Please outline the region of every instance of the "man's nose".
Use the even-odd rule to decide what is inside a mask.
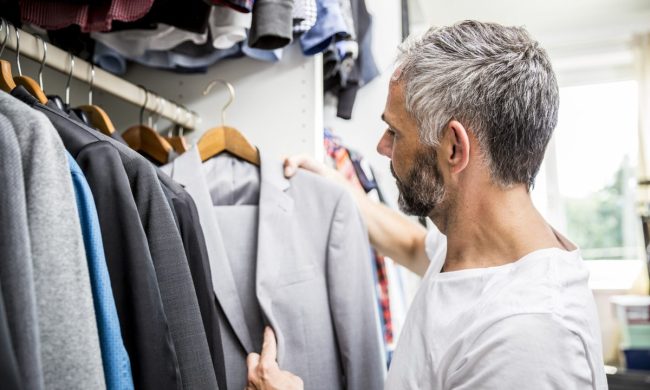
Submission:
[[[392,158],[392,142],[393,142],[391,134],[390,135],[388,131],[385,131],[383,135],[379,141],[377,145],[377,152],[380,154],[389,158]]]

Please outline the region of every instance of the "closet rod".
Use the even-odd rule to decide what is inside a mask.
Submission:
[[[159,99],[155,93],[149,91],[149,96],[146,100],[145,92],[142,88],[107,72],[95,66],[95,73],[93,88],[97,88],[140,107],[146,103],[146,110],[159,113],[162,117],[182,126],[188,131],[194,130],[200,119],[197,114],[163,98]],[[20,55],[40,63],[43,55],[42,45],[34,35],[19,29],[20,41]],[[68,53],[48,43],[46,65],[67,75],[70,70],[70,57]],[[91,76],[91,64],[75,56],[74,61],[73,77],[89,84]],[[16,52],[16,36],[12,25],[10,25],[6,48]],[[0,32],[0,43],[4,40],[7,30],[3,25]],[[161,104],[161,99],[165,102]]]

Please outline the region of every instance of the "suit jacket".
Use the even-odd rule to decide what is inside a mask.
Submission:
[[[280,367],[295,373],[304,380],[306,389],[382,389],[385,369],[378,330],[367,235],[353,201],[343,189],[302,170],[290,180],[284,178],[281,163],[266,159],[262,154],[260,173],[242,175],[258,179],[259,193],[254,291],[264,322],[272,326],[278,338],[278,359]],[[224,194],[217,175],[206,176],[197,148],[194,147],[163,168],[191,194],[198,208],[210,259],[215,292],[222,311],[222,334],[229,389],[244,388],[246,383],[246,355],[261,349],[261,336],[249,332],[250,313],[244,313],[242,295],[234,281],[242,277],[232,272],[240,259],[227,259],[228,245],[235,245],[236,241],[223,242],[219,221],[215,217],[215,204],[224,204],[234,208],[251,207],[239,203],[241,197],[250,198],[250,189],[238,187]],[[217,171],[228,176],[230,167],[240,163],[236,158],[221,154],[217,159],[226,159]],[[252,165],[241,163],[254,173],[258,169]],[[231,178],[238,182],[239,174]]]
[[[32,107],[45,114],[52,122],[66,145],[88,144],[99,141],[105,141],[111,144],[118,152],[127,175],[140,220],[145,231],[159,286],[164,309],[168,322],[179,365],[183,389],[216,389],[217,384],[198,305],[196,294],[181,239],[170,208],[166,200],[154,167],[141,156],[126,146],[80,123],[71,120],[62,112],[41,104],[19,87],[14,90],[13,94],[30,103]],[[122,221],[126,225],[132,221]]]
[[[13,126],[5,115],[0,114],[0,187],[8,189],[0,192],[0,259],[0,282],[4,296],[8,325],[15,352],[22,383],[25,389],[44,389],[36,306],[36,296],[27,217],[25,185],[20,150]]]
[[[124,343],[130,358],[135,387],[139,389],[176,390],[181,386],[177,357],[171,337],[145,232],[140,220],[127,175],[117,150],[108,142],[84,136],[84,131],[69,123],[62,111],[53,111],[49,114],[57,118],[59,134],[66,134],[63,143],[79,164],[91,188],[97,209],[111,285],[118,313]],[[23,89],[17,88],[11,93],[32,106],[36,101]]]
[[[181,186],[160,170],[158,170],[158,175],[181,236],[191,273],[195,289],[214,369],[219,388],[223,389],[227,388],[223,351],[216,301],[212,287],[213,283],[207,249],[195,204],[191,197]]]
[[[0,93],[0,109],[13,123],[21,152],[25,183],[27,212],[34,274],[44,382],[50,389],[105,389],[105,383],[88,270],[70,175],[63,145],[52,125],[45,116],[33,110],[25,104],[5,93]]]
[[[95,306],[95,310],[106,383],[108,390],[130,390],[134,388],[130,362],[123,342],[116,308],[105,258],[96,208],[92,194],[87,182],[80,168],[72,156],[66,152],[73,182],[86,253]]]

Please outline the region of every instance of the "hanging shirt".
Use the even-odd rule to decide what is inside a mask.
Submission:
[[[389,372],[385,388],[390,390],[415,389],[484,389],[514,390],[525,389],[606,389],[599,324],[592,293],[588,287],[588,273],[578,249],[567,251],[556,248],[541,249],[530,253],[515,262],[500,266],[440,273],[446,257],[446,237],[434,229],[427,237],[426,244],[431,263],[409,311]],[[559,239],[571,247],[575,246],[556,233]]]

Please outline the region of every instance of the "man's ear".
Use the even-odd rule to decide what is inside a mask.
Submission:
[[[456,120],[451,120],[447,126],[446,142],[447,146],[445,152],[445,157],[450,168],[450,173],[454,174],[460,172],[467,167],[469,163],[470,153],[470,144],[468,132],[462,124]]]

